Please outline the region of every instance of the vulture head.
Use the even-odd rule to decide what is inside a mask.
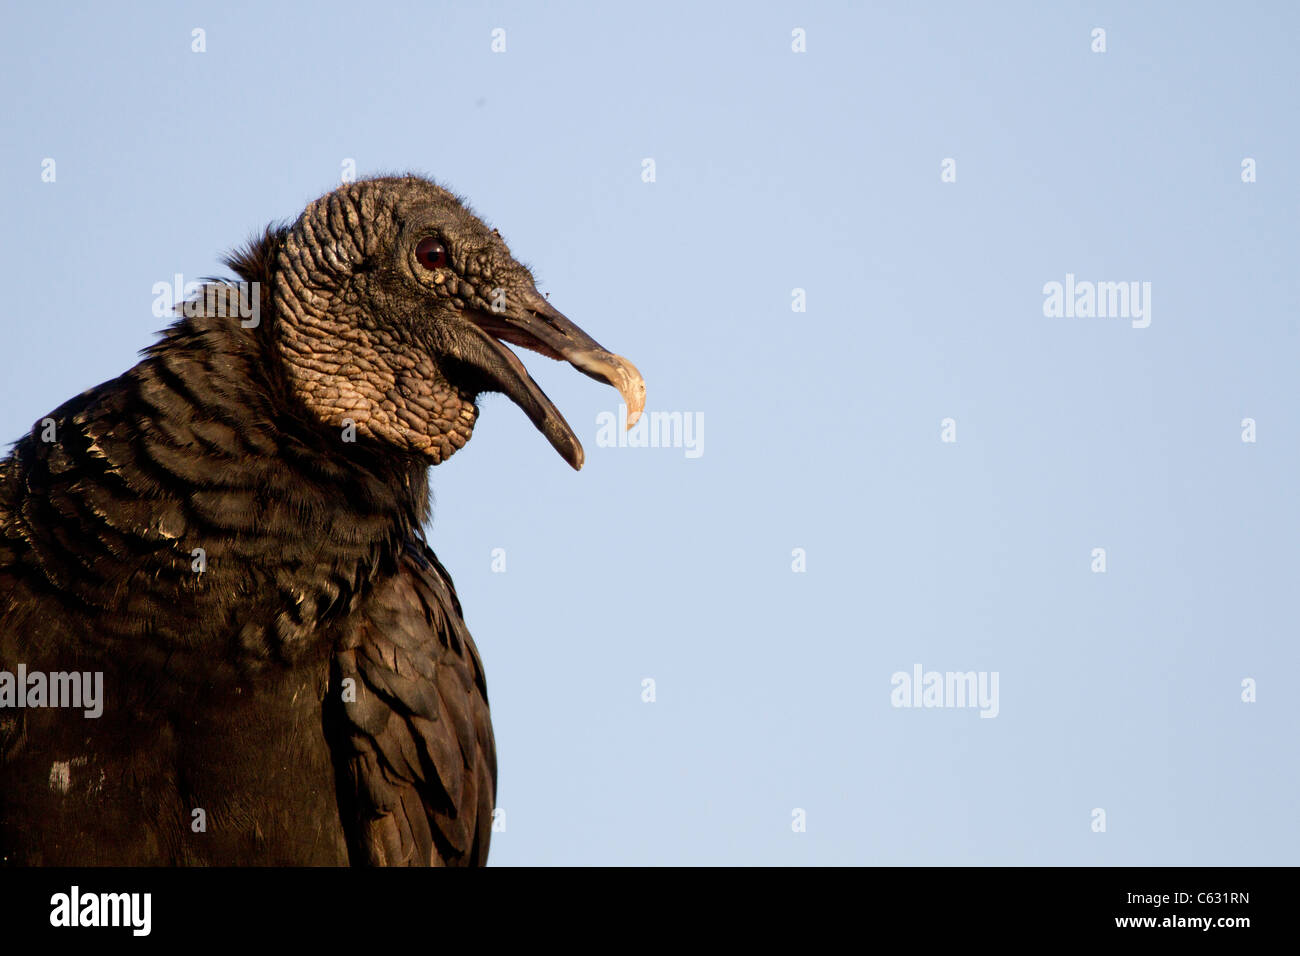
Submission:
[[[354,424],[357,434],[419,456],[436,465],[468,441],[477,414],[476,399],[483,392],[502,392],[517,405],[575,470],[583,464],[583,448],[571,428],[508,346],[513,344],[569,363],[586,375],[617,387],[627,405],[629,428],[644,407],[644,380],[631,362],[607,351],[539,295],[531,272],[514,259],[502,237],[449,192],[427,180],[412,176],[351,182],[311,203],[273,247],[275,345],[284,361],[289,387],[309,412],[332,429]]]

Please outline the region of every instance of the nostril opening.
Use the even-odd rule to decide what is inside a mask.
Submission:
[[[554,318],[546,314],[535,309],[529,309],[529,313],[535,318],[544,322],[553,329],[568,339],[569,335],[568,330],[557,324]]]

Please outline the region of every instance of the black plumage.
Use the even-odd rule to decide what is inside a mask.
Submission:
[[[103,716],[68,707],[19,707],[0,696],[0,860],[29,864],[481,864],[486,859],[494,805],[496,762],[483,670],[450,578],[423,539],[429,508],[427,471],[469,440],[482,391],[507,393],[575,468],[582,464],[582,446],[503,341],[559,358],[620,388],[635,421],[645,386],[631,364],[605,351],[548,304],[500,238],[451,194],[418,176],[350,183],[312,203],[292,225],[273,229],[229,262],[241,282],[213,283],[133,368],[42,417],[0,465],[0,674],[39,674],[103,673]]]

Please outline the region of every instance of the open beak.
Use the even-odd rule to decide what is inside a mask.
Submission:
[[[628,429],[639,419],[645,404],[645,382],[636,367],[627,359],[608,352],[533,290],[521,296],[507,297],[507,308],[501,312],[467,311],[454,352],[462,359],[486,373],[497,389],[514,401],[574,469],[581,469],[584,459],[583,448],[570,426],[523,366],[522,362],[504,343],[510,343],[568,363],[590,377],[614,386],[620,393],[627,408]]]

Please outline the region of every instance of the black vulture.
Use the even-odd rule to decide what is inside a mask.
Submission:
[[[483,670],[450,578],[423,538],[429,512],[428,471],[469,441],[481,392],[504,392],[576,470],[584,458],[578,438],[505,342],[560,359],[620,390],[633,423],[644,404],[644,382],[632,363],[605,350],[548,303],[502,239],[458,198],[426,179],[409,175],[350,182],[314,201],[292,225],[273,227],[226,262],[240,279],[210,281],[131,370],[76,397],[41,419],[0,464],[0,860],[19,865],[476,865],[486,860],[493,818],[496,762]]]

